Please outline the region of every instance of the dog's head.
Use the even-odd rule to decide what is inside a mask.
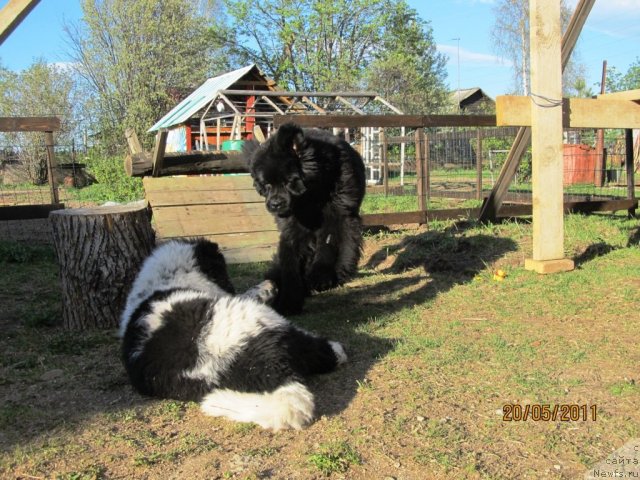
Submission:
[[[280,127],[277,132],[264,143],[260,145],[255,141],[246,143],[243,149],[245,156],[248,160],[251,173],[256,191],[265,198],[266,207],[271,213],[283,217],[291,215],[292,202],[306,191],[301,164],[300,155],[304,142],[304,133],[298,126],[288,123]]]

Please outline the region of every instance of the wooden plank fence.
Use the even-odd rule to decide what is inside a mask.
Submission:
[[[171,238],[187,238],[197,236],[205,237],[218,243],[229,263],[240,263],[270,260],[275,252],[278,239],[277,227],[273,218],[264,205],[264,199],[256,193],[250,175],[229,176],[153,177],[144,177],[143,182],[147,200],[152,209],[154,226],[159,240]]]

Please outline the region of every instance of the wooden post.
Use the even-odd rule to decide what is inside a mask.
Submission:
[[[426,180],[424,176],[424,132],[422,128],[418,128],[415,133],[415,145],[417,186],[418,206],[418,210],[423,212],[426,211]]]
[[[142,153],[143,149],[140,143],[136,133],[133,128],[127,128],[125,131],[125,137],[127,141],[129,152],[133,155]]]
[[[144,202],[136,202],[132,204],[84,209],[70,209],[54,211],[49,216],[57,259],[59,264],[63,303],[63,324],[66,329],[79,330],[93,327],[104,328],[117,327],[120,314],[124,306],[128,292],[142,262],[152,250],[155,238],[150,222],[149,213]]]
[[[423,173],[425,185],[425,199],[426,209],[429,209],[430,201],[431,182],[430,175],[430,137],[428,134],[424,136],[423,154],[424,160],[423,165],[424,173]]]
[[[477,143],[476,166],[476,196],[477,200],[482,200],[483,196],[483,177],[482,172],[483,164],[482,141],[482,130],[478,128],[477,133],[477,137],[476,139]]]
[[[0,12],[0,44],[2,44],[22,21],[39,2],[41,0],[9,0],[9,2],[4,6]]]
[[[383,186],[385,198],[389,193],[389,182],[388,167],[387,146],[388,148],[387,139],[385,133],[382,128],[379,135],[380,146],[381,152],[381,159],[383,166]]]
[[[633,133],[633,129],[625,129],[625,145],[626,155],[625,160],[627,184],[627,198],[633,200],[635,197],[635,185],[634,172],[635,168],[634,161],[634,154]],[[628,209],[628,213],[630,217],[635,217],[636,212],[634,207]]]
[[[594,182],[596,187],[603,187],[605,177],[606,161],[604,142],[604,129],[598,129],[596,136],[596,157],[594,177]],[[607,63],[605,59],[603,63],[602,73],[601,88],[600,94],[606,94],[606,83]]]
[[[59,199],[58,190],[55,177],[55,170],[57,166],[55,159],[53,131],[45,131],[45,144],[47,152],[47,166],[48,182],[50,187],[51,203],[55,205],[59,203]]]
[[[564,257],[563,164],[562,73],[561,56],[561,24],[560,3],[555,0],[530,0],[531,88],[532,158],[533,248],[533,259],[525,259],[525,268],[540,273],[550,273],[574,269],[573,261]]]
[[[168,132],[164,129],[157,132],[152,162],[153,160],[152,176],[155,177],[159,176],[161,171],[162,171],[165,151],[166,147],[166,143]]]

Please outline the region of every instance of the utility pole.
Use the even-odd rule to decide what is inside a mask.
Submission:
[[[456,37],[458,38],[454,38],[451,40],[457,41],[457,96],[458,112],[459,114],[461,109],[460,104],[460,37]]]

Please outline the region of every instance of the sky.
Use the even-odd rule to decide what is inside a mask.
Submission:
[[[450,89],[480,87],[491,97],[512,92],[514,88],[512,69],[507,61],[498,57],[491,44],[490,34],[494,21],[494,7],[496,0],[408,0],[409,4],[426,20],[430,22],[438,49],[448,57],[447,70],[448,74],[447,81]],[[586,66],[587,86],[598,94],[604,60],[623,74],[640,56],[640,0],[597,0],[582,31],[577,48],[580,62]],[[80,0],[42,0],[0,47],[0,64],[9,70],[20,71],[29,67],[35,59],[42,58],[51,63],[64,63],[69,61],[63,26],[64,22],[77,22],[81,17]],[[0,9],[7,4],[9,0],[0,0]],[[575,6],[578,0],[569,0],[569,6]]]

